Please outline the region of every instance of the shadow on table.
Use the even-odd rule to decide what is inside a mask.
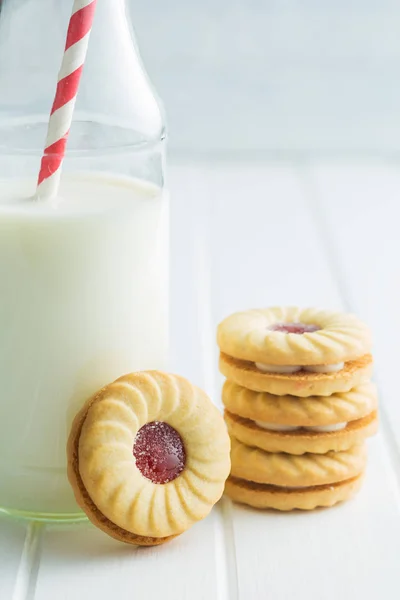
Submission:
[[[48,555],[50,552],[53,560],[58,560],[63,561],[68,559],[89,561],[102,559],[119,558],[139,552],[145,553],[154,551],[154,548],[141,548],[122,543],[106,535],[89,523],[82,523],[77,525],[70,525],[62,527],[47,527],[44,533],[43,554]]]

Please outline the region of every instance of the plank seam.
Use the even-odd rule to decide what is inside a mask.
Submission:
[[[40,563],[42,549],[44,529],[44,524],[33,522],[28,525],[23,549],[17,574],[16,582],[13,593],[12,600],[34,600],[35,596],[36,586]]]
[[[202,378],[205,391],[220,408],[223,404],[217,401],[216,367],[217,363],[212,305],[211,264],[211,259],[207,247],[205,231],[203,226],[196,234],[195,243],[195,268],[197,287],[196,293],[200,346],[202,361]],[[217,600],[238,600],[238,579],[232,508],[231,501],[227,498],[223,497],[215,509],[217,516],[215,528],[216,572],[218,587]]]
[[[233,522],[233,512],[232,501],[224,495],[217,506],[218,524],[215,531],[216,537],[216,563],[218,587],[218,600],[239,600],[238,587],[238,577],[236,555],[236,547]]]

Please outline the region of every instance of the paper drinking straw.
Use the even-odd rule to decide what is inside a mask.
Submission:
[[[97,0],[74,0],[72,14],[69,24],[64,54],[59,74],[56,92],[49,120],[46,142],[37,184],[36,198],[42,200],[51,200],[57,196],[61,174],[61,170],[78,91],[80,81],[86,57],[88,46]]]

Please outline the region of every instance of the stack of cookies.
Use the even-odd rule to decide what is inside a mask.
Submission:
[[[223,390],[225,417],[231,439],[231,473],[224,492],[234,500],[259,508],[273,508],[281,510],[312,509],[318,506],[329,506],[349,498],[360,488],[366,463],[365,439],[377,431],[377,396],[375,387],[370,381],[372,368],[371,341],[368,328],[353,315],[321,310],[291,307],[244,311],[232,315],[219,324],[220,370],[227,378]]]

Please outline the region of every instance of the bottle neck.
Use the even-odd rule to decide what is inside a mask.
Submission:
[[[143,67],[132,31],[127,0],[98,0],[94,22],[74,116],[74,120],[97,121],[107,125],[111,124],[135,132],[135,138],[147,141],[156,140],[163,136],[164,125],[160,107]],[[2,92],[0,99],[0,122],[25,119],[47,121],[54,94],[57,77],[65,44],[65,39],[73,0],[0,0],[0,88]]]

